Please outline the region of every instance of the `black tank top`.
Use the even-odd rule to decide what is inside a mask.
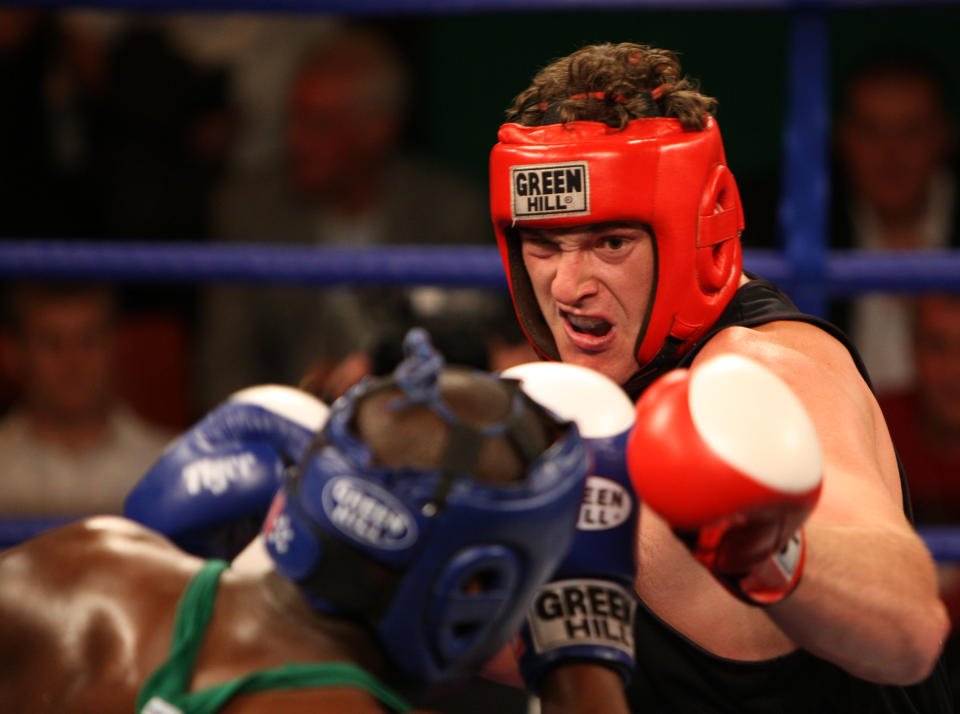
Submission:
[[[638,608],[636,628],[637,664],[628,694],[631,711],[641,714],[672,712],[679,714],[802,714],[947,713],[953,711],[948,680],[941,660],[928,680],[908,687],[878,685],[858,678],[832,664],[801,650],[771,660],[748,662],[725,659],[709,653],[673,629],[645,607]],[[802,313],[775,285],[750,275],[752,281],[742,286],[710,332],[675,366],[689,366],[701,347],[716,333],[729,326],[751,327],[778,320],[802,321],[820,327],[848,348],[861,374],[870,383],[862,362],[851,342],[839,329],[824,320]],[[899,466],[905,513],[912,518],[904,470]]]

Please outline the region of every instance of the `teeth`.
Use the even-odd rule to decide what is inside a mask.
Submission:
[[[605,321],[599,318],[594,318],[582,316],[568,315],[569,321],[578,329],[585,330],[597,328],[605,322]]]
[[[590,334],[596,336],[602,336],[608,332],[611,326],[609,322],[600,318],[597,318],[567,314],[566,316],[571,325],[579,332]]]

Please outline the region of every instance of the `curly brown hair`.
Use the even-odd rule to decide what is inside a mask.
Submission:
[[[603,122],[621,130],[631,119],[658,116],[678,118],[687,130],[700,130],[704,127],[707,114],[714,114],[718,100],[700,93],[698,82],[683,75],[675,52],[634,43],[605,43],[585,47],[567,56],[554,61],[538,73],[529,87],[518,95],[507,112],[507,120],[528,126],[583,120]]]

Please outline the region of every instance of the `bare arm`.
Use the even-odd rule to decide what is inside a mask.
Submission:
[[[556,666],[544,676],[539,694],[541,702],[541,714],[628,714],[629,710],[625,697],[623,681],[614,670],[600,665],[578,662]],[[514,647],[506,647],[485,666],[482,675],[492,681],[522,689],[524,684],[517,665]]]
[[[566,664],[551,671],[544,677],[540,693],[542,714],[629,714],[621,677],[611,669],[593,664],[582,664]]]
[[[824,459],[823,489],[818,504],[805,526],[808,550],[806,566],[799,586],[788,598],[765,611],[796,644],[862,678],[883,683],[908,684],[921,680],[931,672],[949,627],[945,609],[938,597],[935,567],[931,555],[904,516],[896,458],[879,408],[844,347],[824,332],[808,324],[780,322],[756,329],[732,328],[712,339],[693,364],[725,352],[736,352],[758,360],[782,377],[805,404],[820,438]]]

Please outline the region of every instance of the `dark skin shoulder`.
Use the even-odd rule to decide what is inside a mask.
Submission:
[[[0,554],[0,698],[11,712],[102,711],[132,711],[138,685],[163,656],[169,637],[175,603],[190,577],[202,562],[180,553],[159,536],[126,520],[111,518],[97,518],[78,522],[38,537]]]
[[[84,712],[130,714],[143,681],[167,657],[176,607],[188,582],[203,562],[181,551],[157,533],[119,517],[96,517],[59,528],[0,554],[0,697],[6,714],[77,714]],[[192,688],[203,689],[252,671],[272,668],[287,662],[348,661],[377,674],[388,670],[379,649],[367,635],[351,625],[315,615],[292,584],[274,574],[246,574],[229,570],[222,575],[213,617],[198,656]],[[224,714],[281,711],[289,714],[335,712],[378,714],[384,711],[374,697],[349,687],[286,692],[265,692],[237,697],[222,710]]]

